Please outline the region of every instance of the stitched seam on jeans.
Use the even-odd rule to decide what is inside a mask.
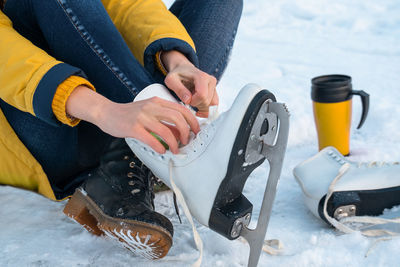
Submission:
[[[100,47],[95,41],[94,39],[80,22],[77,17],[77,16],[73,14],[72,9],[67,6],[65,1],[61,0],[57,0],[60,6],[64,11],[65,15],[67,16],[71,23],[84,41],[99,58],[108,69],[115,75],[118,80],[120,80],[123,85],[129,89],[129,91],[133,96],[138,94],[139,92],[133,85],[133,84],[127,77],[113,62],[110,57],[106,54],[105,50]]]

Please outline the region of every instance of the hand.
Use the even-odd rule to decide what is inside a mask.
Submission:
[[[168,73],[165,79],[165,83],[167,87],[174,91],[181,100],[185,103],[198,108],[197,116],[202,117],[208,117],[209,111],[209,106],[218,105],[219,101],[218,95],[216,91],[216,85],[217,81],[215,77],[208,74],[198,69],[180,52],[172,50],[173,51],[164,51],[161,55],[161,59],[164,65],[167,69]]]
[[[200,130],[198,122],[194,115],[185,106],[156,97],[146,100],[122,104],[113,102],[84,86],[78,86],[72,93],[67,101],[66,110],[69,115],[91,122],[96,125],[105,132],[113,136],[122,138],[127,137],[135,138],[147,144],[159,153],[165,153],[165,148],[150,132],[154,133],[161,137],[168,145],[172,153],[178,153],[178,139],[183,144],[187,144],[189,140],[190,129],[197,134]]]

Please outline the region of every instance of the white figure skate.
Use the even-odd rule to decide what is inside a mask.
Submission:
[[[400,165],[398,162],[390,163],[380,163],[376,162],[368,163],[361,163],[351,162],[333,147],[327,147],[314,156],[295,167],[293,173],[303,192],[306,205],[314,215],[341,230],[337,225],[335,221],[339,221],[346,217],[357,216],[374,216],[382,214],[383,210],[400,204]],[[343,232],[349,232],[345,228]]]
[[[265,90],[254,84],[249,84],[242,89],[230,109],[211,122],[201,126],[201,130],[189,144],[180,148],[180,153],[175,155],[168,151],[164,154],[159,154],[147,145],[135,139],[127,138],[127,143],[142,162],[152,170],[154,174],[171,188],[175,185],[181,192],[190,212],[199,222],[231,240],[242,236],[247,240],[250,246],[249,266],[256,266],[261,252],[276,190],[277,183],[280,176],[288,135],[288,112],[284,104],[274,102],[275,98],[269,91]],[[256,229],[248,229],[252,211],[252,205],[242,193],[245,182],[252,171],[266,160],[270,163],[270,172]],[[135,100],[148,98],[155,95],[149,91]],[[162,98],[165,93],[157,93]]]

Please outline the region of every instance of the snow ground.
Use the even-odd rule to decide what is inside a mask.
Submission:
[[[398,238],[378,244],[366,258],[365,254],[374,241],[358,234],[340,235],[313,216],[303,204],[301,192],[291,172],[294,166],[318,152],[310,98],[310,79],[316,75],[339,73],[352,75],[354,88],[367,91],[371,96],[370,116],[361,130],[352,129],[351,160],[361,161],[380,160],[394,161],[400,159],[400,127],[398,115],[400,111],[400,2],[396,0],[331,0],[247,0],[230,64],[219,86],[222,111],[228,108],[243,85],[249,82],[255,82],[272,91],[281,102],[286,102],[291,112],[291,129],[287,153],[268,231],[267,238],[279,238],[286,246],[282,256],[262,255],[259,266],[398,266],[400,262],[399,256],[400,242]],[[34,193],[8,187],[0,187],[0,253],[0,266],[187,266],[194,262],[198,254],[193,241],[191,227],[185,217],[180,225],[173,209],[171,197],[167,192],[156,197],[158,210],[172,219],[175,229],[174,244],[168,256],[158,262],[152,262],[132,256],[129,252],[111,241],[90,235],[81,227],[64,216],[61,210],[66,203],[54,203]],[[247,262],[248,248],[246,244],[226,240],[205,227],[198,225],[198,229],[204,242],[205,251],[203,266],[244,266]],[[253,173],[244,191],[252,203],[260,203],[267,167],[263,165]],[[353,122],[357,124],[360,114],[360,101],[355,99]]]

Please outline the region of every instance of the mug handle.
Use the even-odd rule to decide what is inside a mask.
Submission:
[[[362,105],[362,114],[360,122],[358,126],[357,125],[357,129],[360,129],[364,123],[367,117],[369,109],[369,94],[362,90],[354,90],[350,93],[353,95],[358,95],[361,97]]]

